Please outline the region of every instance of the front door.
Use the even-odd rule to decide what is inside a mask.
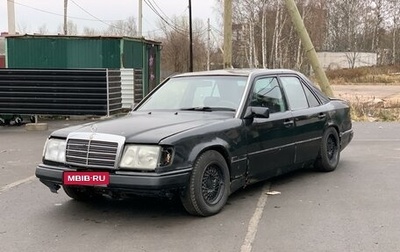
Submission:
[[[287,104],[282,93],[279,83],[276,77],[263,77],[255,80],[250,97],[249,106],[256,107],[265,107],[269,108],[270,114],[270,118],[254,118],[254,120],[247,128],[248,150],[248,178],[251,183],[284,173],[285,169],[293,165],[295,148],[293,139],[294,121],[291,113],[287,108]]]

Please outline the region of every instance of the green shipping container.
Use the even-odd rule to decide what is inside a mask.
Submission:
[[[112,69],[127,68],[141,69],[143,71],[144,93],[146,94],[160,82],[160,53],[161,43],[142,38],[122,37],[77,36],[68,36],[28,35],[6,36],[6,68],[54,69],[101,68],[108,68]]]

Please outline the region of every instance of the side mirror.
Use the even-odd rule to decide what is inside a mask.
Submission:
[[[269,118],[270,116],[270,112],[269,108],[265,107],[253,107],[249,106],[244,117],[245,119],[262,118]]]

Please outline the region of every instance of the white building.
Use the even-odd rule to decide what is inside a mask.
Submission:
[[[320,62],[324,70],[325,69],[334,69],[349,68],[353,68],[367,66],[372,66],[377,64],[377,57],[378,57],[377,53],[353,52],[318,52],[317,54]]]

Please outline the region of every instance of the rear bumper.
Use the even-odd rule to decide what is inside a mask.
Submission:
[[[341,133],[340,137],[341,141],[341,150],[343,150],[351,141],[353,139],[354,133],[352,129],[351,129],[347,131],[346,131],[342,133]]]
[[[158,194],[162,191],[169,191],[185,187],[188,184],[191,168],[187,169],[159,174],[151,174],[135,172],[126,172],[120,171],[110,172],[110,184],[106,187],[98,187],[104,190],[119,191],[146,194]],[[61,167],[41,164],[37,166],[35,174],[40,180],[44,184],[49,187],[52,192],[56,192],[59,187],[63,185],[63,171],[75,171],[77,170]]]

